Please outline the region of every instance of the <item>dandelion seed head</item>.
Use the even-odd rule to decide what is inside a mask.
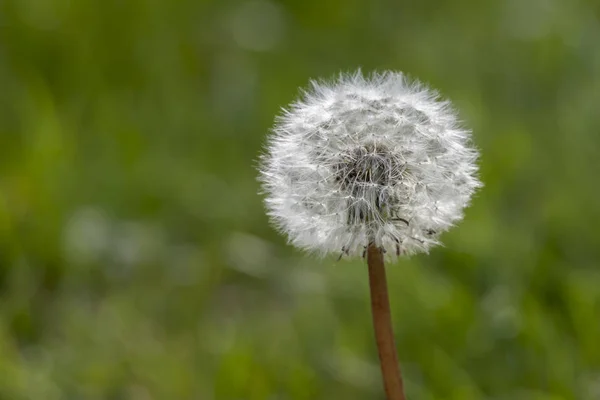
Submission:
[[[470,131],[463,128],[449,102],[440,99],[438,94],[417,81],[409,81],[402,73],[392,72],[377,73],[365,78],[360,72],[350,75],[341,75],[336,82],[313,82],[309,90],[278,117],[261,161],[260,174],[267,210],[275,225],[299,248],[322,253],[361,255],[368,243],[374,243],[390,254],[412,254],[428,250],[439,243],[439,236],[459,221],[474,192],[481,184],[477,177],[477,152],[470,144]]]

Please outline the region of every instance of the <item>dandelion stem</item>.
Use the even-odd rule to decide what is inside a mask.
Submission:
[[[367,250],[367,259],[369,274],[372,312],[375,335],[377,344],[383,379],[387,400],[405,400],[402,378],[398,361],[392,326],[391,314],[383,255],[383,251],[373,243],[370,243]]]

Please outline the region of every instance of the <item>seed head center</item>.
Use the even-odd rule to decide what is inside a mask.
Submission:
[[[363,190],[369,187],[374,188],[388,185],[394,174],[394,161],[388,149],[384,146],[380,144],[370,143],[353,148],[341,153],[340,160],[335,167],[335,180],[340,183],[342,188],[351,190],[359,188]]]

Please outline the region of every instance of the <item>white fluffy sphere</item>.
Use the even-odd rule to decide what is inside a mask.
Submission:
[[[374,243],[392,254],[410,254],[428,249],[439,242],[438,236],[460,220],[474,192],[481,184],[476,175],[478,153],[470,144],[470,131],[461,127],[448,101],[440,101],[438,94],[418,82],[407,80],[403,74],[394,72],[378,73],[366,78],[359,72],[352,75],[343,75],[334,83],[312,82],[311,88],[295,103],[278,118],[262,159],[260,171],[268,212],[275,224],[296,247],[323,253],[361,255],[368,243]]]

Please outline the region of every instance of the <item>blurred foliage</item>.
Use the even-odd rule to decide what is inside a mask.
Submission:
[[[357,68],[402,70],[429,83],[455,102],[481,150],[482,178],[486,185],[468,210],[465,221],[443,237],[446,247],[389,266],[388,273],[398,346],[410,399],[600,400],[600,187],[598,183],[600,143],[600,3],[593,0],[396,1],[186,0],[1,0],[0,5],[0,399],[253,399],[383,399],[370,316],[366,268],[362,260],[319,260],[294,250],[270,227],[263,210],[254,166],[274,117],[310,78],[330,76]]]

